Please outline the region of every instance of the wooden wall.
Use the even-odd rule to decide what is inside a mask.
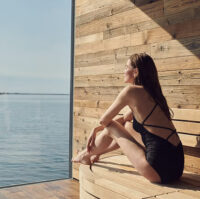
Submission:
[[[87,137],[93,127],[98,124],[100,116],[104,113],[106,109],[112,102],[116,96],[125,85],[123,82],[123,76],[124,66],[129,56],[134,53],[146,52],[154,58],[157,68],[163,92],[167,99],[168,103],[171,108],[189,109],[200,109],[200,20],[200,0],[194,0],[118,0],[76,0],[75,15],[75,57],[74,80],[74,109],[73,156],[76,156],[77,151],[85,148],[87,141]],[[78,179],[78,171],[79,165],[73,163],[73,177]]]

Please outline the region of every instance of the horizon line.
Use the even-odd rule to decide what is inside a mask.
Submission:
[[[62,93],[27,93],[13,92],[0,92],[0,95],[10,94],[23,95],[71,95],[68,93],[64,93],[66,94]]]

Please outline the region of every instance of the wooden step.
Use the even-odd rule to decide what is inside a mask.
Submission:
[[[90,198],[94,197],[107,199],[112,197],[117,198],[122,198],[139,199],[152,197],[157,196],[156,198],[167,198],[167,194],[170,194],[170,198],[181,198],[181,197],[186,199],[188,195],[195,198],[199,194],[200,188],[200,175],[196,174],[185,171],[183,175],[180,179],[173,183],[163,185],[158,183],[152,183],[138,173],[136,169],[132,165],[128,159],[125,155],[114,155],[116,156],[106,157],[101,159],[97,162],[92,165],[91,170],[88,165],[81,164],[79,168],[79,179],[81,190],[80,195],[80,199],[85,198],[85,195],[89,194]]]

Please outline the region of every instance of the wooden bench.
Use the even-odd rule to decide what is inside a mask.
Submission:
[[[137,172],[125,155],[123,153],[110,156],[107,154],[103,154],[99,161],[93,164],[91,171],[88,165],[81,164],[79,168],[80,195],[80,199],[91,199],[98,198],[105,199],[109,198],[122,199],[140,199],[144,198],[153,199],[171,199],[169,198],[178,199],[200,199],[200,110],[182,109],[173,108],[174,116],[173,122],[178,132],[184,147],[185,161],[185,166],[183,176],[177,181],[171,184],[163,185],[161,184],[151,183]]]

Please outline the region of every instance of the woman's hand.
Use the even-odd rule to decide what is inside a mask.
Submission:
[[[96,135],[98,131],[102,130],[105,128],[102,126],[98,126],[94,128],[93,128],[88,138],[87,145],[87,151],[90,152],[93,147],[94,147]]]

